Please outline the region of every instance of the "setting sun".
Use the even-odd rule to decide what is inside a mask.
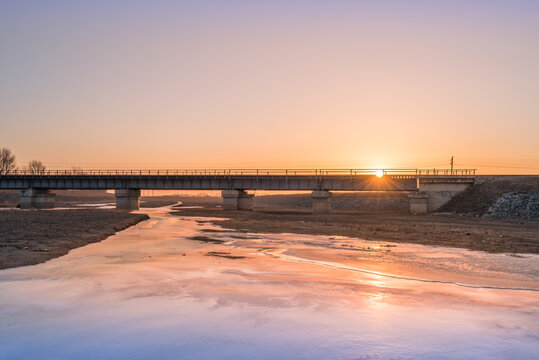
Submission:
[[[382,170],[377,170],[375,174],[376,174],[377,177],[381,178],[384,174]]]

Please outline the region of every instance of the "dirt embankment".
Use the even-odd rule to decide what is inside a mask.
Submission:
[[[0,269],[41,263],[66,254],[69,250],[95,242],[101,241],[116,232],[122,230],[149,218],[144,214],[137,214],[114,210],[105,210],[79,209],[81,210],[28,211],[6,210],[0,212]]]
[[[439,209],[439,212],[451,212],[467,214],[475,216],[483,216],[491,206],[503,195],[509,193],[525,193],[539,191],[539,176],[477,176],[475,185],[467,190],[457,195],[446,204]]]
[[[504,220],[484,219],[460,216],[415,216],[402,212],[370,211],[337,211],[328,215],[314,215],[304,210],[275,208],[273,211],[266,208],[253,211],[226,211],[217,208],[183,209],[179,207],[175,215],[186,216],[217,217],[226,219],[212,221],[212,223],[226,228],[249,232],[272,233],[294,233],[352,237],[369,240],[401,242],[465,248],[497,253],[503,252],[514,253],[539,253],[539,222],[531,220]]]
[[[332,209],[337,210],[371,210],[375,211],[392,210],[409,210],[408,192],[333,192],[331,202]],[[301,209],[312,209],[312,197],[310,191],[309,193],[282,195],[261,195],[255,194],[254,203],[258,208],[264,208],[287,207]]]

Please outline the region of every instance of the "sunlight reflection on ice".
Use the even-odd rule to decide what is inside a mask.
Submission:
[[[539,351],[538,292],[466,288],[442,283],[423,283],[371,273],[348,271],[345,266],[397,272],[409,276],[465,280],[474,284],[491,283],[510,285],[517,283],[539,286],[535,276],[537,257],[521,259],[449,249],[426,250],[419,262],[423,268],[412,266],[418,247],[400,244],[390,252],[370,243],[377,251],[353,251],[364,246],[360,240],[295,234],[269,235],[221,232],[204,218],[182,218],[170,215],[163,209],[145,210],[153,217],[104,241],[73,250],[67,255],[42,264],[0,271],[0,359],[166,359],[391,359],[480,359],[533,358]],[[222,245],[188,239],[199,234],[224,241]],[[211,256],[212,252],[246,257],[234,259]],[[347,250],[333,246],[342,241],[353,247]],[[478,279],[464,272],[481,268]],[[324,261],[344,266],[343,268],[322,266]],[[439,260],[448,271],[435,267]]]

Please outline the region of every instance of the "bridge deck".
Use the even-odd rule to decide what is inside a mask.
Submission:
[[[319,190],[342,191],[417,191],[419,179],[429,179],[450,180],[455,182],[466,181],[473,181],[474,170],[455,170],[448,174],[448,170],[427,170],[407,169],[385,170],[358,169],[334,170],[260,170],[234,170],[152,170],[140,171],[128,170],[50,171],[42,172],[37,174],[26,171],[16,171],[9,174],[0,174],[0,189],[25,189],[32,188],[55,189],[78,189],[82,190],[99,189],[188,190],[221,190],[232,189],[255,190]]]

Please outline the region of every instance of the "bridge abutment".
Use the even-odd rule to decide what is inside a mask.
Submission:
[[[47,189],[43,189],[29,188],[30,189],[21,190],[19,194],[20,194],[20,209],[29,209],[33,208],[40,209],[47,209],[54,208],[54,200],[56,194],[52,193]]]
[[[250,194],[243,190],[223,190],[221,194],[222,194],[223,204],[222,206],[224,210],[241,210],[248,211],[252,210],[252,205],[254,194]]]
[[[312,207],[313,214],[327,214],[331,213],[331,199],[332,195],[331,192],[323,190],[317,190],[312,192],[313,209]]]
[[[451,200],[454,196],[474,185],[474,179],[467,177],[435,177],[433,178],[419,178],[419,184],[418,191],[409,195],[410,203],[410,211],[414,214],[424,214],[436,211],[442,206]]]
[[[140,190],[136,189],[115,189],[116,203],[116,209],[127,210],[138,210],[139,206]]]

